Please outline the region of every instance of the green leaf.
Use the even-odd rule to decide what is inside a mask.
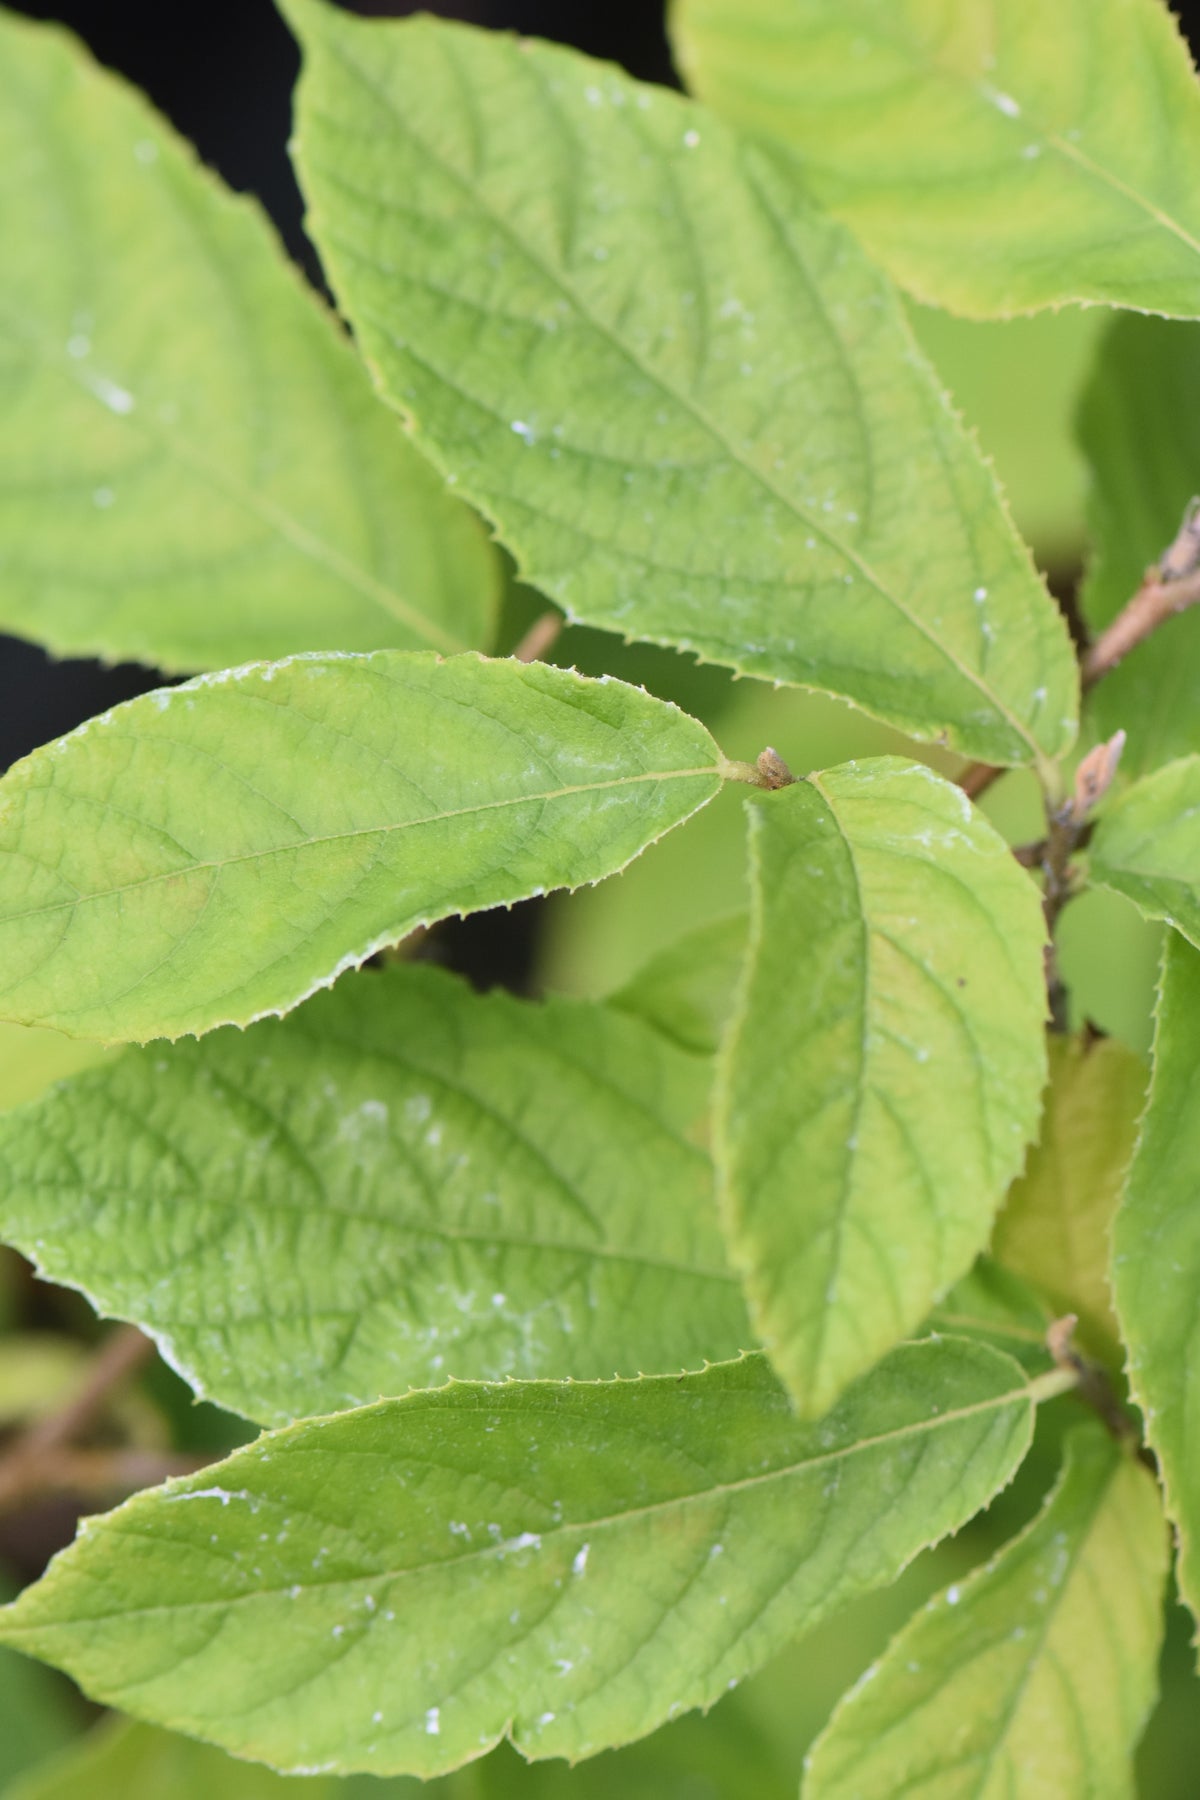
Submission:
[[[1168,1548],[1155,1485],[1148,1471],[1111,1441],[1096,1423],[1071,1433],[1062,1479],[1039,1516],[985,1567],[928,1603],[842,1703],[807,1760],[803,1800],[893,1800],[896,1795],[934,1794],[944,1800],[1133,1800],[1133,1751],[1156,1697]]]
[[[172,1037],[281,1012],[421,924],[607,876],[711,798],[721,786],[720,755],[703,725],[640,690],[536,664],[384,651],[370,656],[311,656],[225,672],[132,700],[17,764],[0,783],[0,1016],[106,1039]]]
[[[96,67],[72,38],[7,14],[0,15],[0,212],[0,393],[6,426],[0,451],[0,627],[44,641],[60,654],[95,654],[183,671],[312,649],[467,648],[488,642],[497,594],[497,564],[476,520],[452,497],[373,394],[366,372],[342,333],[284,258],[258,208],[225,192],[138,94]]]
[[[1113,1230],[1113,1294],[1128,1357],[1131,1392],[1141,1410],[1163,1479],[1168,1513],[1177,1527],[1180,1548],[1179,1581],[1183,1598],[1200,1620],[1200,1391],[1193,1377],[1192,1354],[1200,1328],[1200,953],[1175,933],[1168,933],[1161,977],[1151,1087],[1138,1145]]]
[[[1020,764],[1059,750],[1074,736],[1076,675],[1061,620],[1035,578],[987,469],[933,381],[892,291],[842,231],[804,205],[785,171],[685,100],[561,49],[432,21],[366,22],[316,0],[284,0],[305,47],[297,151],[313,231],[340,299],[387,394],[413,423],[417,441],[486,512],[527,578],[581,621],[683,648],[743,671],[838,693],[922,738],[942,735],[969,754]]]
[[[1036,1128],[1044,1070],[1043,923],[1036,890],[996,832],[956,788],[924,767],[885,757],[845,765],[749,801],[752,908],[748,960],[735,1016],[721,1053],[715,1143],[729,1243],[745,1280],[753,1325],[804,1415],[821,1415],[851,1379],[918,1324],[987,1243],[997,1206]]]
[[[1147,567],[1157,564],[1178,532],[1186,508],[1200,483],[1200,330],[1175,322],[1126,315],[1112,321],[1105,335],[1079,410],[1078,434],[1090,468],[1088,523],[1093,552],[1082,593],[1083,611],[1095,631],[1109,624],[1138,590]],[[1088,697],[1088,710],[1104,738],[1123,728],[1128,733],[1122,772],[1138,775],[1200,748],[1200,609],[1193,609],[1160,628],[1102,680]]]
[[[1030,1442],[1034,1391],[1011,1360],[983,1347],[946,1340],[903,1346],[868,1375],[818,1427],[800,1424],[761,1356],[713,1367],[701,1375],[606,1384],[455,1385],[288,1428],[98,1519],[0,1619],[0,1640],[67,1668],[90,1695],[282,1768],[432,1775],[457,1766],[508,1734],[527,1757],[584,1756],[645,1734],[677,1712],[706,1705],[853,1594],[888,1583],[920,1548],[960,1526],[1011,1476]]]
[[[1054,1311],[1035,1290],[989,1257],[983,1257],[944,1297],[927,1322],[933,1331],[972,1338],[989,1344],[1013,1357],[1030,1374],[1042,1374],[1052,1365],[1045,1335]]]
[[[748,921],[744,912],[695,927],[648,961],[607,1003],[613,1008],[648,1022],[670,1041],[697,1055],[712,1055],[718,1047],[732,1004],[737,978],[745,958]]]
[[[690,86],[738,127],[777,140],[798,154],[804,187],[855,231],[872,255],[918,298],[976,318],[1004,316],[1078,299],[1191,317],[1200,316],[1200,203],[1190,172],[1200,154],[1200,101],[1192,63],[1176,21],[1160,0],[1060,0],[1050,9],[1023,0],[936,0],[673,0],[676,58]]]
[[[1170,763],[1132,786],[1103,812],[1090,847],[1089,866],[1092,879],[1127,897],[1147,919],[1164,921],[1200,946],[1200,754]]]
[[[735,1356],[753,1342],[737,1284],[727,1267],[713,1199],[711,1161],[687,1136],[707,1104],[708,1068],[639,1022],[581,1002],[522,1003],[498,992],[484,998],[434,968],[404,967],[349,979],[283,1021],[124,1056],[0,1122],[0,1235],[26,1252],[50,1279],[82,1288],[98,1309],[141,1324],[196,1390],[255,1420],[273,1424],[459,1378],[636,1376]]]
[[[1145,1062],[1115,1039],[1048,1036],[1049,1078],[1040,1136],[999,1217],[991,1245],[1000,1264],[1035,1284],[1053,1302],[1056,1312],[1077,1314],[1085,1347],[1119,1364],[1119,1336],[1112,1310],[1108,1273],[1110,1228],[1133,1150],[1146,1089]]]

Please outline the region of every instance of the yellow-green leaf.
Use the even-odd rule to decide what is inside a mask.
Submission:
[[[458,1384],[269,1433],[223,1462],[87,1521],[78,1540],[0,1618],[0,1641],[66,1667],[92,1696],[286,1770],[438,1774],[477,1756],[507,1734],[528,1758],[585,1756],[643,1736],[679,1712],[706,1705],[855,1594],[889,1583],[920,1548],[958,1528],[1010,1478],[1028,1446],[1037,1391],[1009,1358],[982,1346],[947,1339],[902,1346],[864,1378],[820,1426],[801,1425],[761,1356],[715,1366],[699,1375],[614,1383]]]
[[[17,763],[0,782],[0,1016],[106,1039],[172,1038],[283,1011],[421,924],[607,876],[711,798],[721,786],[721,757],[703,725],[641,690],[537,664],[381,651],[373,655],[311,656],[224,672],[135,699]]]
[[[416,439],[495,523],[526,577],[583,622],[691,650],[742,671],[838,693],[920,737],[941,737],[974,755],[1018,764],[1057,753],[1075,734],[1076,676],[1064,629],[1013,532],[993,479],[918,352],[894,293],[845,232],[805,204],[776,160],[743,143],[702,108],[561,49],[432,21],[365,21],[317,0],[285,0],[305,50],[296,152],[314,234],[336,292],[389,397],[413,423]]]
[[[23,1250],[49,1278],[84,1290],[98,1310],[142,1325],[199,1393],[269,1425],[459,1378],[636,1376],[733,1357],[754,1342],[718,1229],[710,1159],[689,1136],[706,1107],[709,1068],[640,1022],[584,1002],[523,1003],[503,994],[479,995],[441,971],[411,965],[347,978],[287,1018],[174,1046],[130,1051],[0,1121],[0,1237]]]
[[[958,789],[923,766],[887,758],[844,765],[749,801],[752,903],[748,958],[735,1014],[721,1051],[715,1141],[729,1244],[746,1283],[752,1322],[805,1417],[824,1413],[847,1383],[917,1325],[987,1244],[997,1207],[1036,1129],[1044,1071],[1043,923],[1037,893],[996,832]]]
[[[497,590],[496,561],[476,519],[450,494],[372,392],[368,375],[336,324],[287,263],[256,206],[223,190],[140,95],[97,67],[67,35],[0,11],[0,407],[0,628],[40,640],[59,653],[143,660],[169,670],[193,670],[300,651],[430,647],[450,651],[488,644]]]
[[[985,1567],[937,1597],[899,1634],[885,1655],[841,1703],[807,1760],[803,1800],[896,1800],[896,1796],[935,1796],[945,1800],[1134,1800],[1132,1754],[1156,1696],[1168,1546],[1155,1484],[1148,1471],[1093,1424],[1079,1427],[1068,1440],[1064,1473],[1040,1516]]]
[[[796,154],[804,187],[852,228],[895,278],[923,300],[975,317],[1002,316],[1072,301],[1094,301],[1188,317],[1200,317],[1200,200],[1192,174],[1200,155],[1200,90],[1178,23],[1159,0],[756,0],[673,0],[675,51],[688,84],[739,127],[776,139]]]

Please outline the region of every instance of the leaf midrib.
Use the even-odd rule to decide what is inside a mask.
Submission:
[[[407,830],[520,806],[542,804],[582,794],[605,792],[635,785],[707,777],[720,781],[721,769],[715,764],[704,767],[648,772],[508,797],[463,808],[450,809],[420,818],[307,837],[295,841],[225,857],[191,861],[181,867],[75,897],[0,915],[0,929],[21,920],[74,909],[166,882],[212,870],[221,871],[231,867],[332,844],[349,842],[362,838],[386,836]],[[6,854],[18,855],[21,851],[0,849],[0,859]]]
[[[345,68],[365,86],[394,122],[399,133],[458,186],[500,233],[577,312],[587,325],[608,341],[642,377],[705,429],[732,465],[747,475],[808,530],[822,538],[835,554],[858,570],[864,581],[906,621],[969,686],[979,693],[1038,759],[1041,750],[1029,727],[1015,715],[992,689],[891,589],[857,551],[843,544],[819,515],[808,514],[787,490],[777,485],[765,471],[745,459],[700,403],[671,384],[659,370],[649,365],[586,305],[569,281],[520,238],[505,216],[497,211],[468,178],[435,151],[398,114],[385,88],[381,88],[338,42],[330,46]],[[761,206],[766,207],[762,194],[743,171]],[[326,233],[330,242],[339,241],[336,231]],[[343,244],[348,255],[358,255],[352,246]],[[311,213],[318,218],[321,209],[314,202]],[[326,169],[326,179],[338,180]]]
[[[772,1470],[732,1481],[714,1483],[712,1487],[585,1520],[552,1523],[534,1533],[541,1541],[623,1526],[629,1522],[684,1507],[708,1504],[715,1500],[797,1478],[864,1453],[952,1427],[968,1419],[1011,1407],[1032,1405],[1028,1383],[983,1400],[917,1420],[829,1452]],[[456,1555],[397,1569],[376,1569],[360,1576],[331,1577],[326,1581],[302,1583],[308,1589],[352,1587],[364,1582],[395,1581],[440,1570],[458,1570],[465,1563],[511,1553],[502,1539]],[[284,1595],[294,1582],[275,1588],[266,1588],[238,1595],[123,1608],[114,1616],[121,1620],[165,1613],[226,1609]],[[74,1627],[73,1620],[27,1625],[4,1617],[22,1604],[19,1600],[0,1610],[0,1641],[11,1641],[23,1633]],[[166,1502],[189,1499],[188,1490],[170,1492],[168,1488],[126,1504],[158,1509]],[[166,1541],[153,1533],[129,1527],[117,1514],[99,1530],[118,1528],[118,1535],[142,1537],[164,1547]],[[224,1466],[218,1462],[191,1480],[219,1478]],[[259,1505],[283,1505],[283,1500],[272,1494],[253,1494]],[[338,1455],[377,1455],[382,1453],[338,1446]],[[561,1421],[561,1413],[551,1405],[544,1413]],[[538,1411],[525,1405],[518,1418]],[[294,1515],[297,1503],[293,1500],[286,1503]],[[229,1491],[247,1495],[245,1488]],[[331,1522],[321,1521],[323,1530]]]
[[[861,1004],[859,1014],[858,1075],[851,1135],[857,1147],[868,1089],[868,1074],[872,1060],[870,1043],[873,1012],[873,989],[874,937],[854,843],[838,811],[833,796],[822,783],[818,772],[805,778],[820,799],[842,841],[854,887],[862,946]],[[845,1257],[845,1238],[848,1219],[857,1198],[857,1149],[847,1149],[837,1198],[833,1241],[829,1259],[830,1275],[827,1281],[835,1287],[835,1301],[819,1307],[816,1336],[810,1364],[815,1385],[822,1385],[826,1347],[836,1325],[845,1331],[845,1306],[837,1304]],[[836,1379],[838,1357],[834,1351],[832,1357]]]
[[[590,1258],[643,1266],[688,1279],[737,1287],[738,1277],[727,1268],[689,1262],[600,1242],[589,1243],[531,1235],[455,1228],[442,1223],[418,1222],[379,1210],[350,1210],[326,1195],[322,1210],[350,1226],[381,1227],[396,1234],[546,1253],[579,1259]],[[237,1202],[206,1199],[200,1205],[214,1227],[227,1218],[237,1224],[259,1216],[308,1217],[313,1209],[281,1199],[247,1201],[244,1197]],[[288,1319],[330,1315],[340,1316],[355,1309],[361,1302],[348,1300],[344,1305],[313,1306],[284,1311],[238,1314],[220,1322],[231,1329],[255,1318]],[[178,1258],[168,1257],[148,1271],[147,1285],[161,1290],[164,1277],[179,1277]],[[107,1198],[130,1204],[128,1187],[108,1188],[89,1181],[88,1196],[104,1203]],[[29,1191],[40,1193],[78,1192],[79,1183],[39,1180],[28,1183]],[[188,1246],[188,1255],[202,1260],[219,1254],[210,1236]],[[177,1329],[210,1331],[215,1323],[211,1312],[192,1320],[175,1320]],[[36,1253],[47,1272],[60,1253],[43,1247]],[[86,1216],[82,1212],[59,1227],[68,1230]],[[114,1292],[101,1271],[95,1287],[104,1285],[109,1296]],[[120,1306],[133,1308],[133,1295],[126,1291]],[[60,1268],[54,1278],[68,1285],[66,1268]],[[268,1298],[273,1284],[264,1279],[261,1291]],[[374,1297],[373,1304],[382,1304],[383,1295]],[[985,1326],[990,1330],[1001,1336],[999,1327]],[[228,1233],[221,1234],[227,1246]]]

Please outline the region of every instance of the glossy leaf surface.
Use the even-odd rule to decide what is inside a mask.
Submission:
[[[1200,1399],[1190,1363],[1200,1334],[1200,952],[1171,931],[1164,952],[1150,1092],[1137,1149],[1113,1232],[1113,1293],[1128,1357],[1131,1393],[1143,1411],[1149,1441],[1158,1460],[1166,1492],[1167,1508],[1180,1537],[1179,1583],[1183,1598],[1200,1619]]]
[[[991,475],[935,385],[890,289],[845,233],[803,203],[787,173],[688,102],[561,49],[435,22],[365,22],[317,0],[285,0],[305,50],[296,151],[313,233],[338,296],[390,399],[412,420],[417,441],[493,521],[526,577],[583,622],[683,648],[743,671],[838,693],[921,737],[940,736],[975,755],[1018,764],[1061,749],[1074,736],[1076,678],[1063,627],[1014,535]]]
[[[1132,1754],[1155,1699],[1168,1545],[1151,1474],[1094,1424],[1078,1428],[1069,1439],[1064,1475],[1040,1516],[985,1567],[936,1598],[900,1633],[883,1658],[841,1704],[808,1760],[803,1800],[892,1800],[899,1794],[934,1794],[948,1800],[1133,1800]]]
[[[476,1756],[507,1733],[528,1757],[581,1756],[642,1736],[677,1712],[714,1702],[728,1687],[853,1594],[889,1582],[920,1547],[955,1529],[1008,1480],[1028,1445],[1033,1405],[1019,1368],[993,1350],[948,1340],[897,1349],[818,1428],[801,1425],[761,1357],[714,1367],[702,1375],[611,1384],[457,1385],[286,1429],[88,1524],[74,1546],[0,1618],[0,1640],[67,1667],[91,1694],[281,1768],[437,1774]]]
[[[716,1146],[732,1258],[744,1274],[753,1324],[805,1416],[820,1416],[850,1380],[919,1323],[987,1243],[997,1206],[1036,1128],[1044,1070],[1042,924],[1036,891],[997,834],[958,790],[923,766],[888,758],[843,765],[749,802],[752,908],[747,968],[718,1077]]]
[[[0,627],[45,642],[58,653],[141,660],[172,671],[223,667],[247,659],[310,650],[485,646],[491,634],[498,570],[478,522],[445,488],[375,396],[355,351],[285,259],[257,208],[225,191],[140,96],[95,66],[65,34],[3,13],[0,19],[0,227],[5,248],[0,280]]]
[[[707,1104],[708,1070],[647,1026],[586,1003],[524,1004],[498,992],[483,997],[436,969],[405,967],[348,978],[286,1019],[173,1047],[135,1050],[0,1122],[0,1232],[54,1280],[83,1289],[99,1310],[141,1324],[198,1391],[250,1418],[273,1424],[459,1378],[633,1376],[731,1357],[753,1342],[736,1282],[726,1267],[707,1155],[688,1137]]]
[[[1200,92],[1179,26],[1160,0],[1057,0],[1051,8],[1030,0],[674,0],[673,17],[676,54],[688,84],[739,127],[779,140],[798,155],[800,178],[815,197],[848,223],[893,276],[922,299],[974,317],[1002,316],[1078,299],[1196,318],[1200,313],[1200,204],[1189,172],[1200,155]]]
[[[15,765],[0,787],[0,1016],[109,1039],[173,1037],[283,1011],[419,924],[601,878],[710,799],[720,787],[719,754],[704,726],[640,690],[535,664],[387,652],[369,656],[309,657],[225,672],[131,701]]]

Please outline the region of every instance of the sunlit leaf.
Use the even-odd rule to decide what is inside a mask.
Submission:
[[[0,14],[0,403],[0,628],[38,639],[62,654],[96,654],[186,671],[306,650],[484,646],[490,636],[497,581],[495,559],[477,523],[406,440],[336,325],[287,264],[257,208],[223,190],[140,96],[101,70],[64,33]]]
[[[736,125],[789,146],[806,189],[848,224],[897,280],[925,300],[974,317],[1001,316],[1078,299],[1200,317],[1200,204],[1191,173],[1200,154],[1200,92],[1179,26],[1161,0],[1056,0],[1051,7],[1015,0],[673,0],[675,51],[688,84]]]
[[[482,997],[436,969],[404,967],[348,979],[286,1019],[173,1047],[134,1050],[0,1122],[0,1235],[24,1250],[51,1279],[82,1288],[97,1307],[147,1328],[195,1388],[245,1416],[272,1424],[458,1378],[599,1377],[670,1371],[736,1355],[753,1342],[737,1285],[726,1266],[707,1155],[687,1136],[707,1104],[708,1068],[639,1022],[583,1002],[522,1003],[498,992]]]
[[[1006,517],[991,475],[930,376],[891,289],[844,232],[803,203],[786,172],[689,102],[562,49],[430,21],[367,22],[316,0],[285,0],[305,50],[296,150],[313,232],[335,289],[389,397],[413,423],[416,440],[489,515],[528,579],[584,622],[692,650],[742,671],[833,691],[922,737],[945,737],[971,754],[1019,764],[1059,750],[1074,736],[1075,671],[1064,631]]]
[[[285,1769],[436,1773],[455,1767],[508,1734],[528,1757],[583,1756],[644,1735],[675,1713],[708,1703],[853,1594],[888,1583],[920,1548],[958,1527],[1009,1479],[1028,1446],[1034,1393],[1013,1361],[986,1348],[950,1340],[903,1346],[858,1384],[820,1426],[802,1426],[760,1356],[695,1375],[608,1384],[460,1384],[271,1433],[226,1460],[100,1517],[0,1619],[0,1640],[66,1667],[91,1695]]]
[[[919,1613],[838,1709],[807,1761],[803,1800],[895,1800],[896,1795],[935,1795],[945,1800],[1133,1800],[1132,1754],[1156,1696],[1168,1546],[1153,1478],[1094,1423],[1071,1434],[1061,1482],[1036,1520],[982,1570],[948,1589]]]
[[[230,671],[135,699],[23,760],[0,783],[0,1016],[107,1039],[173,1037],[284,1010],[422,923],[607,876],[712,797],[721,784],[719,753],[703,725],[639,690],[536,664],[383,651],[371,656],[313,656]]]
[[[1044,1073],[1042,921],[1036,890],[994,830],[956,788],[924,767],[889,758],[844,765],[749,801],[752,906],[748,962],[737,1010],[722,1052],[715,1139],[731,1252],[745,1279],[753,1324],[805,1416],[819,1416],[849,1381],[916,1325],[987,1244],[997,1207],[1036,1128]]]

